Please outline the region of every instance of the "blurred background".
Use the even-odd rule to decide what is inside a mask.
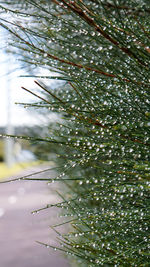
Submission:
[[[48,172],[42,172],[47,168],[54,168],[51,150],[47,145],[47,151],[43,153],[43,143],[40,148],[37,143],[22,139],[6,137],[5,135],[24,136],[44,136],[49,134],[48,129],[48,125],[56,120],[56,114],[47,111],[46,115],[34,110],[28,110],[24,104],[16,104],[19,103],[29,103],[36,102],[38,99],[20,88],[23,86],[31,90],[35,88],[34,78],[30,78],[20,77],[29,74],[21,66],[17,60],[16,56],[11,54],[7,45],[8,34],[4,30],[0,29],[0,96],[0,182],[18,178],[22,176],[29,176],[36,172],[43,173],[41,178],[55,177],[56,173],[52,171]],[[45,182],[27,181],[17,181],[12,183],[4,183],[0,184],[0,244],[4,244],[0,248],[0,266],[5,267],[28,267],[44,267],[51,266],[55,267],[60,266],[65,267],[69,267],[68,261],[59,253],[54,254],[52,250],[48,250],[43,246],[36,243],[36,240],[53,245],[57,245],[56,241],[56,237],[53,231],[49,232],[49,225],[56,223],[58,216],[56,209],[51,210],[50,214],[46,214],[41,213],[36,216],[30,213],[35,209],[41,208],[49,203],[56,203],[60,200],[56,194],[55,190],[49,188]],[[45,163],[48,158],[49,162]],[[36,175],[35,178],[41,177]],[[43,154],[47,155],[43,158]],[[53,85],[55,88],[55,81]]]
[[[7,42],[6,44],[7,34],[5,31],[1,29],[0,40],[1,44],[0,57],[0,83],[1,87],[0,102],[0,135],[1,133],[0,142],[0,178],[4,178],[8,176],[13,174],[29,164],[35,162],[36,158],[28,142],[22,140],[2,137],[3,134],[14,135],[20,135],[24,133],[30,127],[35,127],[38,121],[30,114],[22,107],[14,103],[21,102],[32,101],[31,95],[29,95],[21,89],[21,85],[27,86],[31,83],[31,79],[25,82],[25,78],[19,78],[19,76],[24,74],[24,71],[20,69],[16,58],[10,52],[7,48]]]
[[[4,30],[1,29],[0,36],[1,49],[0,50],[0,83],[1,87],[0,102],[0,179],[6,178],[13,175],[19,171],[23,168],[33,165],[37,164],[39,158],[35,155],[37,151],[34,145],[30,142],[22,139],[3,137],[3,135],[28,135],[32,136],[36,132],[40,131],[41,136],[41,131],[45,131],[47,126],[50,122],[55,120],[55,115],[50,112],[45,116],[41,113],[29,110],[27,108],[25,105],[21,105],[18,103],[29,103],[36,102],[37,98],[25,91],[21,88],[22,86],[31,90],[35,87],[34,78],[30,77],[21,77],[28,74],[29,72],[22,68],[20,63],[17,59],[17,56],[13,55],[7,46],[8,33]],[[51,82],[55,88],[57,82]]]

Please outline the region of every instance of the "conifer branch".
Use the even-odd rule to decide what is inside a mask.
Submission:
[[[117,40],[113,39],[107,32],[103,30],[103,28],[96,24],[93,18],[92,18],[87,15],[85,10],[81,9],[81,7],[77,4],[76,3],[71,1],[67,2],[65,1],[67,0],[60,0],[67,6],[75,13],[85,21],[91,26],[98,32],[106,39],[116,46],[131,58],[135,58],[139,63],[146,67],[147,65],[142,61],[129,49],[125,47],[122,47]]]

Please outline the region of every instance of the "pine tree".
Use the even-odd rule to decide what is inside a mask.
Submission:
[[[22,88],[36,96],[39,101],[31,105],[39,109],[47,109],[46,115],[51,111],[59,114],[61,121],[48,128],[48,132],[44,137],[36,136],[32,139],[45,142],[46,147],[50,146],[58,155],[57,165],[60,171],[54,181],[59,180],[67,185],[68,193],[61,193],[62,202],[55,205],[63,209],[64,223],[70,222],[71,229],[67,234],[63,235],[57,231],[60,238],[61,249],[77,259],[77,266],[149,266],[149,205],[150,201],[149,194],[149,148],[150,144],[149,139],[150,114],[149,103],[150,96],[149,91],[150,85],[149,80],[150,34],[149,30],[150,8],[149,0],[105,0],[40,0],[33,0],[15,1],[1,1],[0,7],[3,13],[7,12],[9,19],[5,16],[1,18],[0,24],[7,29],[13,38],[9,46],[25,67],[29,67],[30,75],[34,78],[38,93],[29,88]],[[49,82],[52,78],[64,82],[54,90],[50,88]],[[42,71],[46,71],[47,75],[41,75]]]

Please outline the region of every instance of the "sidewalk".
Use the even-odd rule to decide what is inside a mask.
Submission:
[[[30,212],[49,204],[55,203],[60,200],[53,191],[50,191],[51,187],[44,182],[26,181],[18,181],[4,184],[0,184],[0,267],[69,267],[70,265],[64,255],[51,249],[41,245],[40,245],[34,241],[38,241],[49,244],[54,246],[57,245],[56,235],[49,227],[49,226],[58,222],[58,210],[54,208],[46,210],[34,215]],[[43,177],[50,175],[51,178],[54,173],[46,173]],[[41,167],[35,167],[34,171],[39,171]],[[22,175],[26,175],[27,171],[23,171]],[[33,168],[28,171],[30,173],[33,172]]]

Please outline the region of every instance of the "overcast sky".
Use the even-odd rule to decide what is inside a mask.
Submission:
[[[36,113],[29,109],[26,109],[22,106],[14,104],[17,102],[22,102],[26,103],[37,102],[38,100],[36,97],[25,91],[21,88],[22,86],[30,90],[38,89],[34,82],[35,78],[22,78],[18,76],[22,75],[26,75],[25,70],[21,69],[16,57],[5,52],[7,44],[6,41],[8,39],[7,32],[0,28],[0,126],[6,126],[8,121],[8,116],[12,125],[22,125],[20,126],[26,125],[41,124],[45,124],[51,120],[56,120],[56,115],[52,114],[51,112],[45,117]],[[59,82],[55,80],[47,80],[47,85],[51,84],[54,89]],[[49,70],[39,71],[39,75],[49,75]],[[55,73],[51,73],[51,75],[56,75]],[[8,111],[10,111],[10,115],[9,116]],[[8,107],[9,104],[9,109]]]
[[[18,67],[16,63],[14,58],[12,56],[8,55],[1,51],[0,54],[0,126],[5,126],[7,122],[8,109],[8,105],[9,105],[10,111],[10,119],[13,125],[28,124],[35,123],[36,121],[33,116],[31,118],[31,111],[29,117],[29,111],[27,111],[22,107],[18,105],[15,104],[15,102],[30,102],[34,99],[36,102],[36,99],[22,89],[21,90],[21,86],[23,86],[31,89],[33,85],[33,79],[29,78],[23,78],[17,77],[21,74],[24,74],[23,71],[19,71],[11,72]],[[12,72],[12,74],[8,73]]]
[[[41,115],[37,116],[32,110],[26,109],[22,106],[14,104],[17,102],[22,102],[26,103],[37,102],[38,99],[22,89],[21,88],[22,86],[30,90],[35,88],[34,78],[22,78],[18,76],[26,74],[23,70],[19,69],[19,65],[16,60],[13,56],[8,55],[1,51],[0,54],[0,126],[6,126],[8,119],[8,109],[10,112],[9,119],[12,125],[29,125],[45,123],[48,120]],[[53,120],[55,119],[55,116],[51,116],[51,112],[48,117]],[[17,68],[17,70],[13,72],[12,71]],[[9,109],[8,107],[9,104]]]
[[[6,51],[7,43],[9,37],[7,32],[0,26],[0,127],[6,125],[8,120],[8,103],[10,111],[9,119],[13,125],[22,125],[29,124],[29,125],[37,123],[37,120],[34,115],[33,115],[27,111],[22,107],[18,105],[15,105],[15,102],[26,102],[37,101],[37,99],[26,92],[20,87],[23,86],[29,89],[34,88],[33,79],[29,78],[19,78],[19,75],[23,75],[26,73],[19,68],[19,63],[17,62],[17,58],[5,52]],[[6,17],[8,20],[8,16],[6,13]],[[17,69],[17,71],[13,70]]]

